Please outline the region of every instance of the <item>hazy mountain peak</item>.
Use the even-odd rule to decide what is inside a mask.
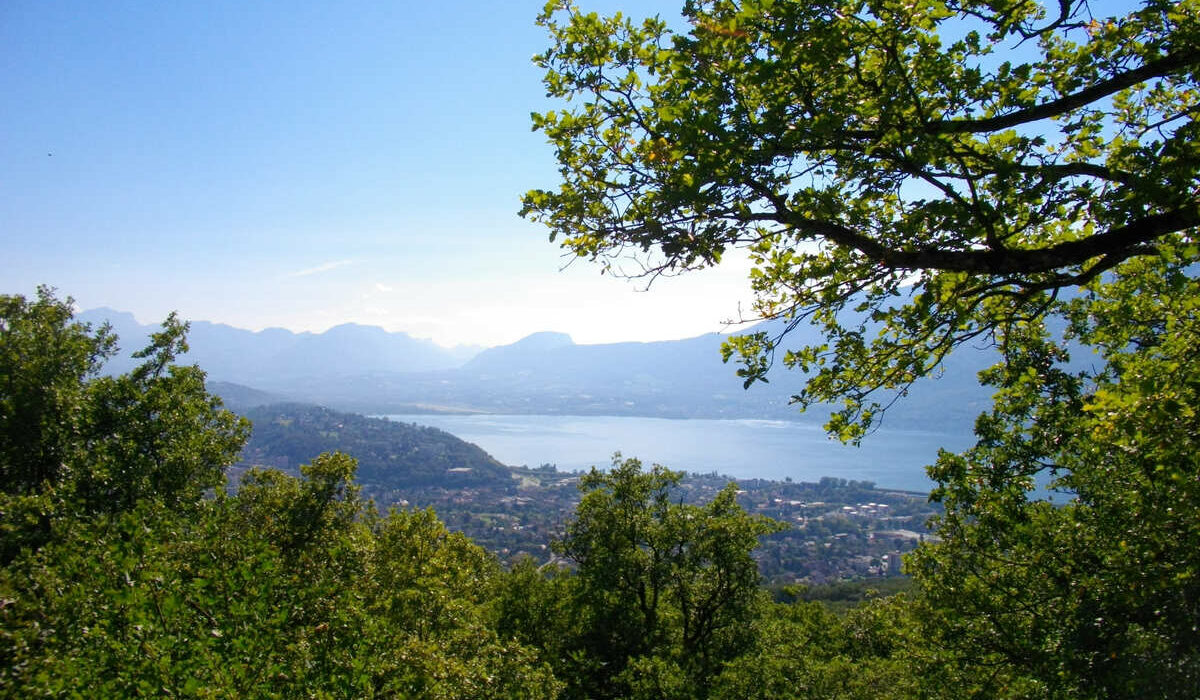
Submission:
[[[474,370],[511,372],[546,365],[544,354],[570,348],[584,347],[575,345],[573,339],[566,333],[544,331],[531,334],[512,344],[490,348],[479,353],[469,362],[464,367]]]
[[[378,326],[370,326],[352,322],[348,322],[331,327],[324,332],[313,334],[316,338],[353,340],[360,339],[381,339],[390,338],[416,342],[416,339],[403,332],[390,332]]]
[[[99,323],[108,322],[115,326],[125,325],[130,326],[140,325],[133,314],[129,312],[118,311],[107,307],[102,307],[78,312],[75,316],[76,320],[91,323]]]
[[[519,347],[523,350],[550,350],[575,344],[571,336],[565,333],[549,331],[544,331],[531,334],[510,345],[509,347]]]

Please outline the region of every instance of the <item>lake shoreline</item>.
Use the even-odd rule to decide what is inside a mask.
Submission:
[[[551,464],[564,471],[584,471],[593,466],[606,468],[616,453],[690,473],[705,474],[717,473],[735,479],[818,481],[822,476],[872,482],[879,488],[926,495],[934,485],[923,468],[936,460],[938,448],[961,450],[970,444],[971,436],[930,431],[882,428],[866,438],[861,447],[848,446],[829,439],[822,428],[809,422],[766,419],[654,418],[650,417],[519,414],[448,414],[404,413],[378,416],[393,421],[433,426],[479,446],[503,463],[516,466]]]

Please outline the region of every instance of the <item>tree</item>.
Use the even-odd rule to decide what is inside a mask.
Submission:
[[[715,681],[711,697],[748,700],[788,697],[843,699],[909,698],[921,696],[915,681],[917,668],[913,661],[910,635],[906,627],[911,621],[903,595],[864,603],[841,616],[816,602],[769,603],[753,623],[754,650],[728,663]]]
[[[966,341],[994,344],[1001,360],[980,377],[996,390],[993,408],[976,421],[977,446],[960,455],[943,454],[931,470],[945,514],[938,524],[941,543],[923,546],[908,564],[917,584],[910,612],[922,621],[920,643],[908,645],[930,697],[1192,697],[1200,680],[1196,459],[1200,330],[1197,326],[1200,194],[1200,2],[1146,0],[1117,17],[1096,16],[1086,2],[945,1],[783,2],[685,2],[686,33],[657,20],[604,19],[552,2],[541,17],[554,43],[541,57],[549,93],[575,104],[533,118],[557,148],[563,181],[557,190],[527,193],[522,214],[546,223],[569,250],[616,271],[629,253],[649,277],[715,264],[732,246],[750,249],[758,314],[795,325],[809,319],[826,331],[827,343],[784,353],[782,363],[808,373],[797,402],[842,401],[828,428],[844,439],[860,439],[889,401]],[[764,378],[783,337],[757,334],[731,341],[725,353],[741,357],[746,384]]]
[[[621,460],[618,454],[608,472],[593,470],[579,482],[584,495],[556,550],[575,564],[580,633],[575,659],[580,662],[571,673],[587,696],[629,696],[648,689],[647,684],[662,683],[689,697],[704,696],[708,680],[717,674],[723,663],[745,650],[749,642],[745,634],[760,592],[757,565],[751,556],[759,537],[779,530],[779,524],[762,517],[747,515],[737,503],[733,483],[703,507],[674,501],[682,474],[656,465],[644,473],[638,459]]]
[[[1054,361],[1064,350],[1046,339],[1040,326],[1024,326],[1018,351],[987,377],[999,388],[994,409],[978,421],[979,444],[962,455],[944,454],[932,471],[940,485],[933,495],[946,506],[939,527],[942,543],[922,546],[907,564],[933,613],[922,631],[950,653],[946,663],[995,680],[987,695],[1003,695],[1006,685],[1022,684],[1023,697],[1193,697],[1200,684],[1200,463],[1200,330],[1195,311],[1200,298],[1198,282],[1177,269],[1165,275],[1146,261],[1140,274],[1131,274],[1069,304],[1069,336],[1096,349],[1105,363],[1101,372],[1066,371]],[[1039,483],[1058,495],[1058,504],[1047,501]]]
[[[207,491],[223,483],[224,469],[235,461],[249,430],[248,422],[223,409],[220,400],[208,393],[199,367],[175,365],[176,357],[186,351],[186,326],[172,314],[144,349],[134,354],[144,362],[127,375],[102,376],[103,364],[115,353],[117,339],[107,326],[96,329],[74,321],[71,299],[59,301],[50,288],[41,287],[34,302],[19,296],[0,295],[0,477],[0,534],[0,562],[7,562],[23,548],[39,546],[49,534],[53,517],[132,510],[140,499],[153,499],[176,509],[194,507]]]
[[[224,484],[224,469],[235,462],[249,434],[250,422],[224,409],[221,399],[207,392],[204,372],[197,366],[175,364],[178,356],[187,352],[186,334],[189,327],[172,313],[163,323],[161,331],[152,335],[149,346],[133,354],[144,362],[125,375],[100,377],[88,383],[85,424],[79,428],[85,441],[86,454],[84,478],[78,480],[77,489],[92,508],[129,509],[141,498],[155,498],[177,508],[195,505],[206,491]]]
[[[58,301],[48,287],[39,287],[35,302],[20,296],[0,296],[0,480],[6,493],[26,496],[61,478],[63,466],[75,458],[76,439],[73,428],[82,418],[87,383],[97,376],[102,365],[115,351],[116,339],[107,327],[93,331],[86,325],[74,322],[70,301]]]
[[[0,571],[0,694],[6,697],[259,696],[486,698],[553,698],[561,685],[531,649],[495,635],[487,606],[499,568],[494,559],[460,535],[449,533],[429,511],[377,513],[356,494],[353,459],[341,454],[323,454],[301,468],[301,478],[269,470],[253,470],[236,494],[221,493],[188,511],[171,510],[160,502],[144,499],[132,510],[64,521],[61,535]]]
[[[1059,291],[1103,278],[1131,260],[1180,245],[1194,261],[1200,175],[1197,73],[1200,63],[1200,4],[1193,0],[1148,0],[1121,16],[1098,17],[1084,0],[1063,0],[1053,6],[1003,0],[820,0],[813,2],[689,0],[683,4],[686,33],[659,19],[601,18],[555,0],[539,16],[554,44],[538,57],[549,95],[566,101],[566,108],[532,116],[557,150],[562,182],[556,190],[535,189],[524,196],[522,215],[545,223],[565,248],[579,256],[604,261],[605,269],[639,275],[656,276],[714,264],[733,246],[750,250],[758,316],[787,319],[787,330],[808,318],[824,328],[829,342],[783,353],[783,364],[811,373],[795,398],[800,404],[843,402],[828,427],[845,439],[857,439],[878,417],[878,410],[917,378],[935,371],[953,347],[1052,309]],[[725,357],[740,356],[747,385],[765,376],[783,336],[759,333],[730,341]]]
[[[534,650],[496,634],[491,602],[501,571],[493,556],[443,526],[430,511],[377,513],[353,484],[357,462],[344,454],[322,454],[300,469],[300,479],[277,471],[251,469],[232,494],[219,487],[244,440],[249,424],[225,410],[205,389],[203,371],[174,364],[184,351],[186,326],[171,315],[138,356],[144,362],[125,376],[100,375],[116,341],[107,331],[72,322],[71,300],[59,301],[44,287],[35,301],[0,296],[0,514],[0,695],[17,697],[246,696],[493,698],[553,698],[562,686]]]

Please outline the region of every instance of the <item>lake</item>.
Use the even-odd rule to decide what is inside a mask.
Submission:
[[[566,471],[608,466],[614,452],[678,470],[701,473],[717,472],[736,478],[761,478],[777,480],[816,481],[825,476],[874,482],[881,487],[927,492],[932,486],[923,468],[935,460],[938,447],[960,450],[971,444],[971,436],[921,431],[881,429],[865,439],[862,447],[847,446],[829,439],[819,425],[795,421],[674,419],[631,417],[585,416],[406,414],[385,416],[394,421],[437,427],[479,446],[504,464],[536,466],[549,462]]]

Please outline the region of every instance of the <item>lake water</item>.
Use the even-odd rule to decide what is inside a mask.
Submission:
[[[881,487],[927,492],[932,485],[923,468],[935,460],[938,447],[960,450],[971,444],[970,435],[950,435],[934,432],[881,429],[864,440],[862,447],[847,446],[829,439],[819,425],[793,421],[674,419],[599,416],[469,415],[415,414],[386,416],[391,420],[440,428],[480,447],[505,464],[536,466],[549,462],[566,471],[609,465],[614,452],[678,470],[700,473],[718,472],[736,478],[792,479],[798,481],[816,481],[825,476],[871,481]]]

